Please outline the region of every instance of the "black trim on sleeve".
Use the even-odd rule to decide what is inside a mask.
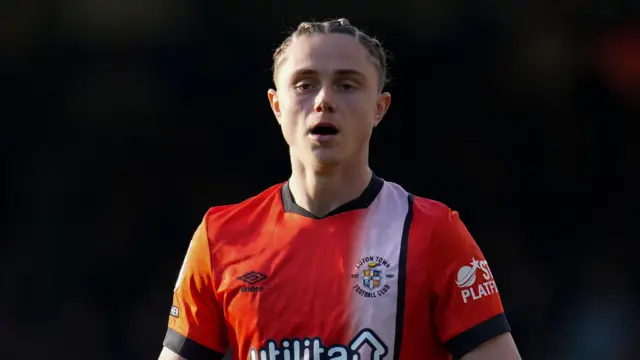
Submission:
[[[505,314],[501,313],[473,327],[454,337],[444,344],[445,346],[455,358],[460,358],[468,353],[483,343],[497,336],[512,331],[507,321]]]
[[[219,360],[223,359],[224,355],[206,347],[184,336],[172,329],[168,328],[163,344],[163,346],[169,349],[187,360]]]

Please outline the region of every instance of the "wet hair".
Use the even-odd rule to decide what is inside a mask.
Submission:
[[[378,70],[378,84],[380,89],[388,82],[387,67],[387,53],[378,39],[368,35],[356,27],[351,25],[347,19],[341,18],[322,22],[303,22],[298,25],[297,29],[290,34],[275,51],[273,55],[273,74],[275,79],[278,64],[284,55],[287,49],[295,39],[304,36],[314,34],[344,34],[352,36],[368,51]]]

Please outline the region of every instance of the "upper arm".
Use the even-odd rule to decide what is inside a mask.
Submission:
[[[453,356],[459,358],[470,353],[488,340],[511,331],[505,316],[502,304],[495,281],[482,252],[460,219],[457,212],[447,209],[445,216],[435,225],[431,238],[430,250],[436,254],[429,268],[432,277],[432,297],[435,301],[432,312],[439,338]]]
[[[216,299],[211,263],[211,255],[205,219],[195,232],[188,249],[174,290],[173,299],[168,325],[168,329],[163,344],[167,350],[163,350],[161,357],[165,355],[169,359],[181,359],[172,356],[178,355],[189,360],[218,360],[222,358],[228,347],[226,323],[223,312]]]
[[[163,348],[159,356],[158,360],[189,360],[183,357],[182,357],[166,347],[163,347]]]
[[[508,360],[521,360],[520,356],[514,341],[510,333],[504,333],[483,343],[462,357],[461,360],[491,360],[495,359]]]
[[[166,347],[163,347],[163,348],[158,359],[159,360],[190,360],[177,354],[170,349]],[[224,360],[231,360],[231,353],[229,352],[221,359]]]

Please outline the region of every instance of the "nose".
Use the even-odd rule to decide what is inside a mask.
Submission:
[[[325,88],[323,88],[317,95],[315,100],[314,111],[317,112],[327,112],[332,113],[336,110],[334,102],[332,99],[331,91]]]

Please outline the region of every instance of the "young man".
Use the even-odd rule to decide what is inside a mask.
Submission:
[[[160,360],[220,359],[230,349],[233,359],[268,360],[360,359],[365,360],[445,360],[455,356],[467,360],[520,360],[510,332],[492,274],[481,252],[456,213],[440,203],[408,194],[402,187],[374,176],[368,165],[369,137],[390,106],[390,95],[382,91],[386,76],[386,60],[381,44],[341,19],[322,23],[302,23],[274,54],[274,89],[268,92],[269,101],[290,150],[292,174],[289,180],[241,203],[210,208],[194,235],[176,285],[167,334]]]

